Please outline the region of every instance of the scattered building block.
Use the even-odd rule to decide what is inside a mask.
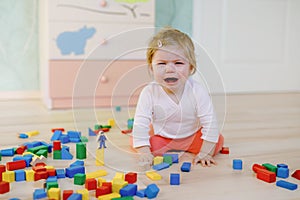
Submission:
[[[162,162],[164,163],[156,164],[158,165],[153,165],[153,167],[152,168],[157,171],[159,171],[170,167],[170,164],[168,163]]]
[[[47,179],[48,178],[48,174],[47,171],[36,171],[34,175],[34,181],[37,181],[43,179]]]
[[[112,119],[108,119],[108,125],[112,127],[115,125],[115,120],[111,118]]]
[[[6,171],[2,173],[2,181],[9,182],[10,183],[15,181],[15,175],[14,171]]]
[[[90,128],[88,128],[88,132],[89,136],[97,136],[97,134]]]
[[[103,186],[102,185],[102,183],[107,181],[105,180],[107,179],[105,179],[101,177],[97,179],[97,187]]]
[[[10,191],[10,186],[9,182],[3,181],[1,182],[0,183],[0,194],[2,194],[6,193]]]
[[[139,190],[136,192],[136,196],[140,197],[141,198],[147,197],[146,196],[145,190],[147,189],[141,189],[143,190]]]
[[[112,182],[104,182],[103,181],[102,186],[107,186],[110,192],[108,193],[112,193]]]
[[[276,180],[276,175],[275,173],[265,169],[258,169],[257,174],[257,178],[266,182],[271,183],[275,182]]]
[[[153,165],[157,165],[158,164],[163,163],[163,157],[161,156],[155,156],[153,160]]]
[[[64,148],[62,148],[61,153],[61,159],[66,160],[72,160],[73,159],[73,155],[68,151]]]
[[[112,192],[117,193],[119,193],[121,188],[122,188],[128,185],[128,182],[125,181],[121,179],[113,179],[112,184]]]
[[[2,180],[2,173],[6,171],[6,166],[4,165],[0,165],[0,183]]]
[[[276,173],[277,171],[277,167],[269,163],[265,163],[261,165],[267,168],[266,169],[272,172]]]
[[[180,174],[175,173],[171,173],[170,176],[170,185],[180,185]]]
[[[156,172],[154,171],[150,171],[146,172],[146,175],[149,179],[154,180],[161,180],[162,178],[162,176]]]
[[[24,153],[27,148],[26,146],[22,145],[20,146],[16,149],[15,153],[20,154],[20,155]]]
[[[96,156],[95,163],[96,161],[96,166],[103,166],[104,164],[104,148],[100,148],[102,149],[97,149],[96,152]]]
[[[78,173],[74,175],[74,185],[84,185],[86,180],[86,175],[82,173]]]
[[[63,196],[63,200],[66,200],[73,194],[73,190],[64,190],[63,193],[62,198]]]
[[[167,156],[171,156],[172,158],[172,163],[178,163],[179,161],[179,159],[178,154],[174,153],[167,153],[163,154],[163,157]]]
[[[127,134],[132,133],[132,129],[128,129],[126,130],[122,130],[121,133],[123,134]]]
[[[59,188],[59,186],[57,182],[50,182],[46,183],[46,189],[48,190],[52,188]]]
[[[84,174],[85,172],[85,167],[83,166],[72,166],[74,167],[69,167],[65,169],[66,175],[67,177],[72,178],[73,178],[75,174],[80,173]]]
[[[137,173],[133,172],[128,172],[130,173],[125,174],[125,181],[126,181],[130,184],[132,184],[136,182],[137,180]]]
[[[95,194],[97,199],[99,196],[107,195],[105,194],[110,194],[111,192],[110,188],[107,186],[101,186],[97,188],[96,189],[96,193]]]
[[[51,199],[56,200],[60,200],[60,197],[61,193],[60,195],[61,191],[60,188],[52,188],[50,189],[49,189],[47,193],[48,193],[48,198]]]
[[[15,173],[15,181],[17,182],[21,181],[25,181],[26,179],[26,175],[24,170],[16,170],[14,171]]]
[[[222,149],[220,151],[221,154],[229,154],[229,147],[222,147]]]
[[[27,136],[28,134],[28,138],[29,137],[35,136],[39,134],[39,131],[35,130],[34,131],[30,131],[25,133]]]
[[[98,197],[98,200],[110,200],[114,198],[118,198],[122,196],[121,195],[117,193],[113,193],[104,195]]]
[[[70,167],[79,166],[84,166],[84,161],[80,160],[77,160],[71,164],[70,163]]]
[[[86,144],[81,142],[79,143],[77,143],[76,146],[76,158],[79,159],[86,159]]]
[[[31,169],[29,170],[25,170],[25,174],[26,180],[27,182],[34,181],[34,176],[35,172]]]
[[[277,169],[277,177],[282,178],[288,178],[289,176],[289,169],[288,168],[280,167],[278,168]]]
[[[267,168],[263,166],[258,164],[254,164],[252,165],[252,169],[256,174],[258,170],[261,169],[265,169]]]
[[[82,194],[74,193],[72,193],[67,200],[82,200]]]
[[[103,176],[106,176],[107,175],[107,171],[105,170],[97,170],[97,171],[86,173],[86,177],[87,179],[91,178],[95,178]]]
[[[112,198],[112,200],[133,200],[135,199],[131,196],[126,196],[124,197],[116,198]]]
[[[65,178],[66,177],[65,172],[65,170],[63,169],[56,169],[56,174],[57,178]]]
[[[46,198],[47,197],[47,193],[46,193],[45,189],[35,189],[33,193],[33,199],[39,199]]]
[[[184,172],[190,172],[191,168],[191,163],[189,162],[183,162],[182,166],[181,167],[181,171]]]
[[[164,156],[163,157],[163,162],[166,163],[167,163],[171,166],[173,162],[173,160],[172,156],[168,155]]]
[[[62,134],[62,131],[60,130],[55,130],[53,133],[52,138],[51,136],[51,141],[59,140]]]
[[[85,182],[85,188],[88,190],[95,190],[97,187],[97,180],[94,178],[87,178]]]
[[[126,180],[125,179],[124,173],[120,172],[116,172],[114,177],[113,180],[116,179]]]
[[[134,196],[136,193],[137,189],[137,185],[135,184],[129,184],[124,187],[120,189],[120,194],[122,197],[129,196]]]
[[[59,131],[64,132],[66,130],[63,128],[53,128],[52,127],[51,132]]]
[[[157,186],[156,184],[150,184],[150,186],[149,184],[145,190],[146,197],[150,199],[155,198],[156,198],[160,190]]]
[[[24,139],[28,138],[28,135],[24,133],[20,133],[19,136],[19,138]]]
[[[2,149],[0,152],[1,156],[14,156],[15,152],[13,148],[8,148],[10,149]]]
[[[88,200],[89,198],[89,191],[88,190],[84,188],[85,189],[80,189],[76,191],[78,193],[76,194],[81,194],[82,196],[82,200]]]
[[[296,170],[292,175],[292,177],[296,178],[296,179],[300,180],[300,170]]]
[[[298,184],[296,184],[282,180],[280,180],[276,182],[276,186],[291,190],[296,190],[298,186],[296,185]]]
[[[241,159],[234,159],[233,162],[233,169],[236,170],[242,170],[243,169],[243,165],[241,164],[243,164]]]

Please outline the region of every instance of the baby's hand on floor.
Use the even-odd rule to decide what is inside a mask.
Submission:
[[[139,147],[137,150],[140,155],[139,156],[139,166],[140,170],[145,171],[149,170],[151,167],[153,163],[153,159],[154,157],[151,152],[149,147],[147,146],[142,146],[144,147]]]
[[[201,163],[202,166],[204,167],[208,166],[209,168],[212,164],[216,164],[216,162],[211,155],[206,154],[206,155],[200,152],[197,156],[196,154],[196,157],[195,157],[193,162],[194,164]]]

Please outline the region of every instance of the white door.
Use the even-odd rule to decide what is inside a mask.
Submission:
[[[211,92],[221,92],[223,86],[226,93],[272,92],[293,91],[300,91],[300,0],[194,0],[193,38],[196,42],[201,44],[211,57],[213,61],[205,61],[206,59],[199,58],[199,68],[201,77],[205,79],[207,85]],[[215,62],[216,67],[212,66]]]

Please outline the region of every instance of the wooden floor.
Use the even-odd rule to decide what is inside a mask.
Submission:
[[[169,169],[158,172],[163,176],[162,180],[156,182],[160,189],[157,199],[161,200],[182,199],[190,200],[201,199],[247,199],[251,200],[270,199],[275,200],[300,199],[300,189],[291,191],[277,187],[274,183],[270,184],[257,179],[250,167],[255,163],[269,163],[274,164],[283,163],[288,164],[291,173],[300,168],[300,93],[292,93],[288,94],[230,95],[226,97],[226,106],[216,105],[221,108],[218,112],[221,119],[225,117],[224,125],[222,131],[225,138],[225,146],[230,147],[230,155],[216,155],[217,166],[204,168],[199,165],[193,166],[191,172],[187,173],[180,172],[181,162],[190,158],[184,156],[180,157],[180,164],[173,164]],[[117,112],[113,109],[86,109],[48,111],[39,100],[19,100],[17,101],[0,101],[0,149],[15,147],[25,142],[32,141],[44,141],[49,142],[52,135],[50,129],[57,127],[63,127],[67,130],[80,130],[84,136],[88,136],[88,127],[93,128],[95,123],[106,124],[109,118],[114,118],[117,124],[107,135],[108,139],[104,167],[96,167],[94,157],[97,144],[94,137],[90,137],[87,146],[88,158],[85,162],[87,172],[99,169],[106,169],[109,173],[105,178],[109,181],[113,178],[116,172],[138,171],[137,164],[137,155],[133,153],[129,147],[129,136],[121,134],[120,130],[125,129],[128,118],[133,117],[134,109],[122,108],[122,112]],[[0,199],[7,199],[15,197],[22,199],[31,199],[34,189],[43,187],[44,180],[34,182],[11,182],[11,192],[0,195]],[[74,186],[72,179],[59,179],[59,185],[61,189],[81,189],[83,186]],[[170,186],[168,181],[170,173],[181,173],[181,182],[181,186]],[[138,186],[141,190],[154,181],[148,179],[142,171],[138,175]],[[47,160],[47,164],[59,168],[64,168],[74,161],[54,161],[50,156]],[[28,139],[18,139],[18,133],[39,129],[40,134]],[[243,171],[233,171],[232,166],[232,159],[243,159]],[[298,184],[299,188],[300,181],[290,176],[285,180]],[[4,164],[12,159],[11,157],[3,157],[0,163]],[[75,145],[69,143],[71,151],[75,156]],[[91,191],[91,199],[96,199]],[[221,109],[226,109],[226,115]],[[221,100],[220,104],[225,103]]]

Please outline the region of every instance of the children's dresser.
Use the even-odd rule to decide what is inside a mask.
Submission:
[[[53,0],[40,2],[40,58],[41,87],[43,99],[48,108],[52,109],[82,107],[134,106],[137,101],[140,90],[151,80],[147,67],[145,54],[148,42],[154,31],[154,0]]]

